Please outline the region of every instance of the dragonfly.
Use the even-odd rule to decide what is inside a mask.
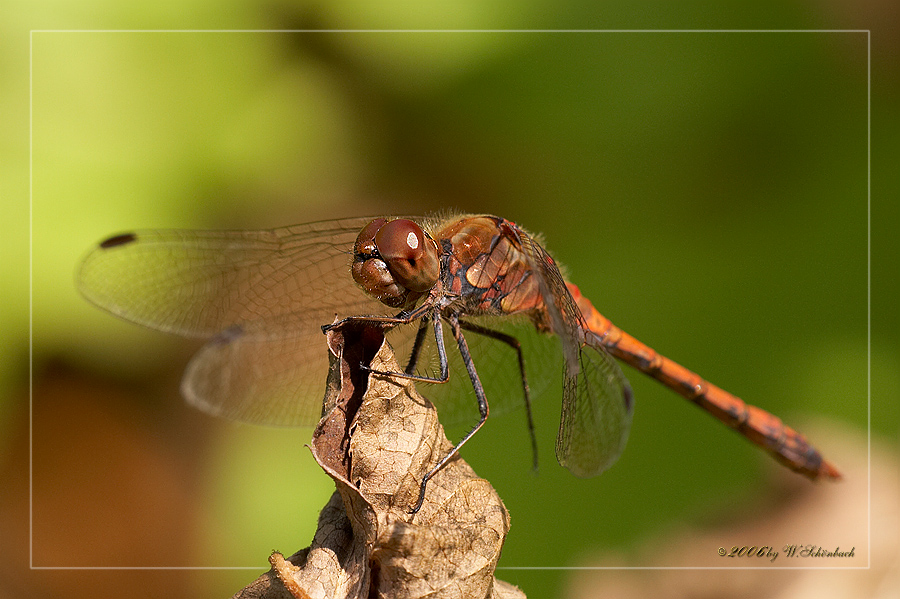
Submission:
[[[100,242],[82,261],[78,275],[79,290],[90,302],[118,317],[153,329],[207,341],[187,366],[180,390],[188,403],[209,414],[252,423],[295,426],[314,425],[321,417],[324,376],[329,365],[321,334],[329,329],[350,326],[374,326],[409,343],[409,359],[403,372],[371,372],[432,383],[445,383],[451,378],[444,326],[448,329],[473,389],[480,418],[470,430],[423,478],[414,513],[422,506],[428,482],[486,422],[491,408],[467,339],[478,336],[510,347],[516,355],[535,458],[536,446],[525,360],[518,338],[489,324],[513,320],[559,339],[563,365],[561,415],[556,444],[556,460],[578,477],[596,476],[616,462],[625,447],[633,417],[634,397],[616,358],[655,379],[753,442],[787,467],[811,479],[840,479],[842,474],[799,433],[769,413],[712,384],[616,327],[568,280],[538,239],[508,219],[485,214],[437,217],[372,217],[331,220],[259,231],[149,230],[119,234]],[[417,374],[426,346],[433,343],[438,363],[438,374]]]

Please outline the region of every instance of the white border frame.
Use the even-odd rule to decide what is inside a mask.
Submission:
[[[706,30],[684,29],[617,29],[613,30],[593,29],[401,29],[297,29],[277,30],[231,29],[213,30],[193,29],[35,29],[29,32],[29,276],[29,475],[29,569],[34,570],[259,570],[260,566],[35,566],[33,550],[33,327],[33,46],[35,33],[564,33],[819,33],[865,33],[867,37],[867,306],[867,522],[868,529],[867,550],[868,563],[864,566],[721,566],[509,566],[500,566],[497,570],[864,570],[871,570],[871,299],[871,29],[712,29]]]

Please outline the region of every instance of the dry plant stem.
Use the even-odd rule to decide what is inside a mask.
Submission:
[[[311,447],[314,458],[335,481],[336,491],[320,514],[317,532],[310,547],[286,558],[275,552],[270,559],[273,569],[234,596],[244,598],[363,598],[374,597],[409,598],[525,598],[516,587],[494,579],[494,572],[509,525],[508,513],[490,483],[480,478],[456,455],[429,480],[423,505],[417,514],[408,513],[418,499],[421,480],[454,445],[446,439],[432,404],[417,394],[412,381],[369,374],[359,366],[362,362],[375,371],[401,371],[380,331],[372,328],[345,326],[327,333],[331,360],[323,416],[313,436]]]

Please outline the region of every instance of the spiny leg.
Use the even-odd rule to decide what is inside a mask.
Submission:
[[[321,329],[323,333],[327,333],[329,330],[336,329],[355,323],[372,326],[380,326],[385,329],[398,325],[408,324],[434,311],[434,301],[425,301],[422,305],[408,312],[402,311],[393,317],[387,316],[370,316],[362,315],[346,317],[336,322],[330,324],[322,325]]]
[[[449,381],[449,363],[444,343],[440,314],[438,310],[434,309],[431,315],[439,359],[440,369],[440,376],[436,378],[412,374],[407,366],[407,371],[403,372],[391,372],[374,370],[363,364],[363,368],[374,374],[401,378],[420,382],[435,383],[443,384]],[[417,335],[417,346],[418,344],[418,339],[425,327],[421,326]]]
[[[367,364],[360,364],[363,369],[375,374],[390,376],[428,383],[446,383],[449,379],[449,365],[444,346],[439,310],[435,308],[433,302],[426,302],[414,310],[400,313],[396,317],[382,316],[352,316],[344,318],[334,323],[321,326],[323,333],[352,324],[359,324],[389,329],[395,326],[408,324],[429,314],[434,326],[436,341],[440,362],[441,374],[439,378],[412,375],[408,364],[406,372],[391,372],[372,370]],[[417,335],[415,345],[420,348],[421,344],[420,337],[424,337],[423,329],[425,325],[424,318]],[[413,351],[417,352],[415,346]]]
[[[527,380],[524,358],[520,343],[516,337],[475,324],[460,320],[459,324],[463,329],[498,340],[506,344],[515,350],[517,354],[519,367],[523,389],[528,429],[532,447],[533,459],[533,469],[537,472],[538,466],[538,453],[535,429],[534,425],[530,395],[530,391]]]
[[[420,486],[420,494],[416,506],[409,512],[413,514],[417,513],[423,504],[427,483],[450,459],[457,455],[460,449],[484,424],[489,414],[489,408],[484,391],[473,362],[466,342],[462,333],[458,315],[451,314],[446,317],[458,346],[464,364],[472,382],[475,392],[480,414],[480,420],[424,477]]]

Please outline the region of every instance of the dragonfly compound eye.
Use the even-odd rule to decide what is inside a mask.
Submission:
[[[351,267],[351,272],[354,280],[370,295],[387,305],[393,307],[399,307],[405,304],[410,291],[397,281],[385,262],[379,254],[375,242],[375,234],[388,222],[383,217],[373,220],[361,230],[354,245],[354,258]]]
[[[374,239],[378,252],[399,284],[413,292],[422,293],[429,291],[436,283],[440,274],[440,263],[437,245],[432,238],[425,234],[419,225],[412,221],[404,219],[396,219],[383,225],[375,235]]]

